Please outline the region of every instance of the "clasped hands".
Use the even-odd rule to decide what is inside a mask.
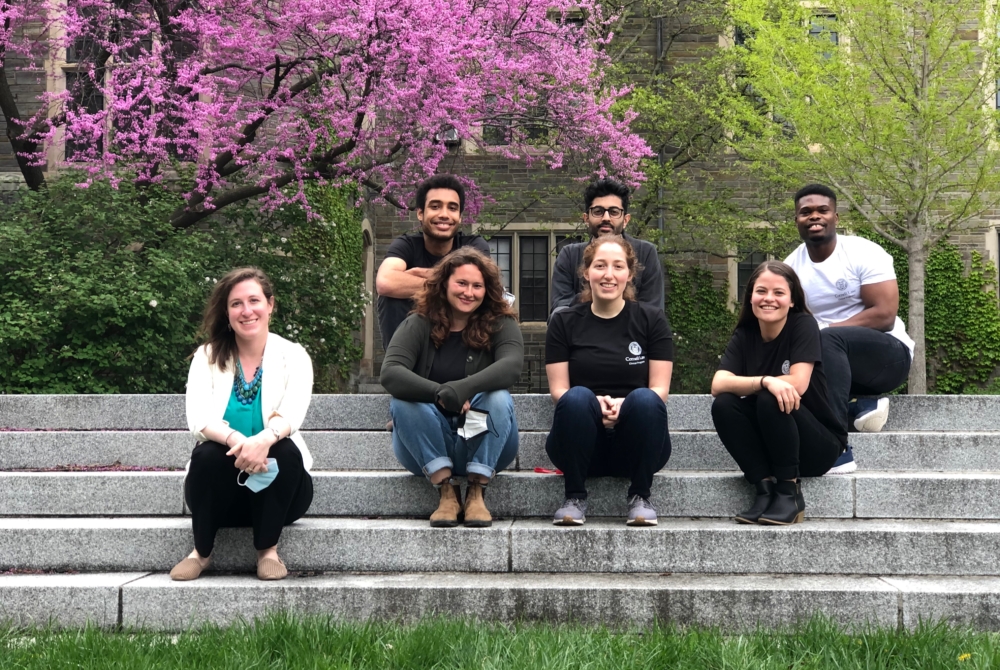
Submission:
[[[604,396],[597,396],[602,412],[602,422],[606,428],[612,428],[617,424],[621,407],[625,398],[614,398],[606,395]]]
[[[232,445],[226,455],[236,455],[235,467],[249,474],[268,472],[267,461],[269,449],[277,440],[271,431],[266,430],[249,438],[237,433],[228,441]]]

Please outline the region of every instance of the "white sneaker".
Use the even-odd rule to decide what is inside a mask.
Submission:
[[[889,398],[883,397],[878,399],[874,409],[859,414],[854,421],[854,426],[859,432],[874,433],[880,432],[887,421],[889,406]]]

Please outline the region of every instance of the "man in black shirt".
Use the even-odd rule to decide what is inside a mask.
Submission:
[[[602,179],[588,186],[584,194],[585,210],[583,216],[591,238],[609,234],[622,235],[633,248],[638,261],[643,267],[642,273],[633,277],[638,302],[652,305],[662,311],[664,307],[664,282],[662,268],[655,245],[647,241],[629,236],[623,231],[631,219],[628,210],[630,192],[628,187],[612,179]],[[581,280],[578,272],[584,249],[589,241],[567,244],[559,253],[553,270],[550,315],[577,303],[577,297],[581,290]]]
[[[461,246],[471,246],[490,256],[489,244],[479,236],[459,233],[465,195],[461,182],[453,175],[436,175],[418,185],[416,196],[417,218],[421,225],[421,232],[405,234],[395,239],[390,245],[376,276],[377,310],[383,348],[387,348],[392,336],[413,307],[412,297],[423,287],[432,268],[446,255]]]

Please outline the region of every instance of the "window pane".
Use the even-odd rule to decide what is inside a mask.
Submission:
[[[508,290],[512,290],[511,277],[511,249],[512,237],[493,237],[488,241],[492,257],[500,269],[504,286]]]
[[[548,236],[520,236],[519,241],[520,250],[519,293],[519,312],[522,321],[545,321],[548,314]]]
[[[740,250],[744,258],[738,262],[737,295],[738,301],[742,302],[743,298],[750,276],[759,264],[767,260],[766,254],[754,252],[750,250]]]

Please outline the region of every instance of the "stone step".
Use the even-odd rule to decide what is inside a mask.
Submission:
[[[858,472],[851,475],[804,479],[803,486],[809,518],[983,519],[1000,521],[1000,473],[959,473],[909,474],[878,472]],[[183,472],[101,472],[97,473],[0,473],[0,506],[3,516],[173,516],[184,514]],[[408,517],[427,518],[437,505],[437,493],[423,478],[400,472],[317,472],[313,473],[315,494],[308,516]],[[729,518],[751,504],[754,490],[737,473],[663,472],[655,475],[652,500],[661,517],[704,517]],[[564,496],[562,477],[527,473],[501,473],[487,490],[487,504],[495,518],[549,518]],[[595,478],[589,481],[589,516],[625,517],[626,513],[627,479]]]
[[[656,528],[627,528],[621,519],[589,519],[586,527],[556,527],[546,520],[499,521],[487,529],[433,529],[425,521],[306,518],[284,529],[280,550],[290,569],[311,571],[517,573],[607,573],[808,574],[1000,576],[1000,523],[987,521],[861,520],[811,520],[789,527],[746,526],[719,519],[662,519]],[[0,569],[23,569],[101,571],[167,571],[191,549],[190,520],[176,518],[0,518]],[[256,560],[248,528],[221,530],[213,557],[220,570],[251,570]]]
[[[281,582],[261,582],[251,575],[218,575],[208,572],[196,582],[172,582],[165,573],[125,573],[0,575],[0,619],[22,626],[140,626],[149,630],[182,631],[205,623],[224,626],[282,611],[356,621],[382,620],[406,623],[441,615],[507,623],[534,621],[645,628],[657,621],[685,625],[714,626],[733,632],[794,625],[819,613],[843,625],[916,628],[920,621],[945,621],[952,625],[987,630],[1000,629],[1000,577],[868,577],[852,575],[712,575],[675,573],[667,575],[522,574],[412,573],[293,575]]]
[[[127,466],[171,468],[178,469],[185,466],[195,442],[189,432],[150,430],[146,431],[16,431],[0,432],[0,470],[34,469],[65,465],[105,465],[117,462]],[[1000,432],[884,432],[877,434],[851,434],[850,439],[859,468],[871,470],[927,471],[1000,471],[996,455],[1000,448]],[[314,458],[314,468],[329,470],[401,470],[392,452],[391,433],[383,431],[303,431]],[[701,470],[736,471],[736,465],[722,445],[714,431],[671,431],[672,455],[665,470]],[[532,470],[536,467],[553,467],[545,452],[546,431],[521,431],[519,455],[512,469]]]
[[[183,395],[0,395],[0,427],[19,429],[116,430],[148,429],[153,430],[173,430],[186,429]],[[893,396],[886,431],[1000,431],[1000,396],[964,396]],[[311,430],[380,430],[388,419],[389,396],[382,394],[314,395],[303,429]],[[674,395],[667,404],[671,431],[713,430],[710,414],[711,397],[706,395]],[[551,424],[552,404],[548,394],[523,394],[514,397],[520,429],[529,431],[548,430]]]

